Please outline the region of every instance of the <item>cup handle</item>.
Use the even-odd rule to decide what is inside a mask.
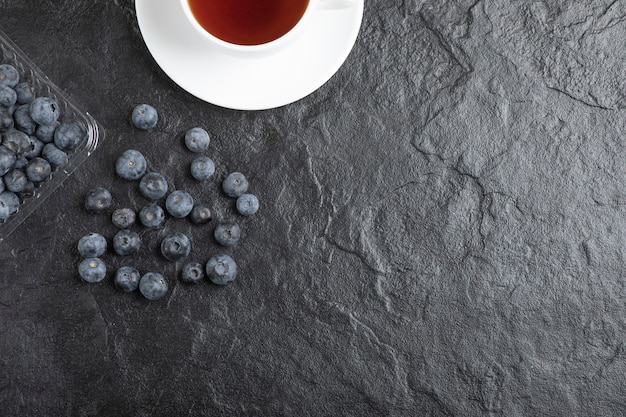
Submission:
[[[344,9],[349,8],[353,6],[357,3],[357,0],[319,0],[319,9]]]

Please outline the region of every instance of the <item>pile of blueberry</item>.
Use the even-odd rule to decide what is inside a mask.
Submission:
[[[9,64],[0,64],[0,133],[1,137],[0,152],[0,223],[18,211],[20,203],[26,198],[32,196],[35,189],[50,178],[53,172],[69,162],[68,154],[75,150],[87,136],[78,124],[72,121],[60,121],[60,106],[56,99],[50,97],[36,96],[33,86],[29,81],[21,81],[17,69]]]
[[[206,204],[195,202],[192,196],[184,190],[176,190],[168,193],[168,182],[160,172],[149,172],[145,157],[137,150],[131,149],[122,153],[116,160],[115,171],[120,178],[130,181],[139,181],[139,192],[150,202],[137,212],[129,208],[119,208],[113,211],[112,223],[119,228],[112,241],[114,252],[121,257],[138,253],[142,243],[139,234],[129,229],[137,221],[147,228],[158,228],[164,224],[166,213],[173,218],[189,218],[194,224],[206,224],[212,220],[211,210]],[[180,278],[184,283],[199,283],[206,275],[211,282],[220,285],[228,285],[236,279],[237,266],[232,257],[226,254],[219,254],[210,258],[204,266],[197,262],[188,262],[182,269]],[[130,266],[123,266],[116,271],[114,278],[115,286],[125,292],[138,290],[148,300],[158,300],[166,294],[168,287],[166,279],[158,272],[147,272],[141,275],[138,269]],[[78,252],[83,259],[78,266],[78,273],[84,281],[91,283],[103,281],[106,275],[106,265],[100,257],[107,251],[107,240],[99,233],[91,233],[81,238],[78,243]],[[256,213],[259,208],[259,201],[255,195],[247,193],[249,183],[241,172],[233,172],[228,175],[222,184],[223,191],[228,197],[236,198],[236,208],[241,215],[250,216]],[[184,233],[172,233],[163,238],[160,245],[160,252],[167,261],[178,262],[185,260],[191,252],[191,241]],[[112,206],[112,194],[104,188],[96,187],[87,192],[84,203],[87,211],[93,213],[103,213]],[[241,236],[241,228],[236,222],[221,222],[214,228],[214,237],[217,243],[225,247],[235,246]],[[134,108],[131,118],[132,123],[137,129],[148,130],[154,128],[158,119],[157,111],[151,106],[142,104]],[[195,127],[185,133],[185,146],[194,153],[201,153],[208,149],[211,137],[203,128]],[[208,179],[215,173],[215,163],[207,156],[199,156],[192,161],[190,169],[193,178],[201,182]],[[165,197],[164,208],[158,202]]]

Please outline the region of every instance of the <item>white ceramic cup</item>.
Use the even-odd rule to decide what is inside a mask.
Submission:
[[[331,10],[342,9],[351,7],[359,0],[308,0],[308,4],[302,16],[293,28],[278,38],[269,42],[255,45],[242,45],[225,41],[215,36],[206,30],[196,19],[191,10],[188,0],[180,0],[182,8],[189,22],[194,29],[212,43],[228,50],[237,52],[250,53],[259,52],[278,51],[284,48],[295,40],[311,18],[315,11],[320,9]]]

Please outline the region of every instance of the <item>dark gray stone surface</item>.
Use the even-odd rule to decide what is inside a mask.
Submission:
[[[0,27],[60,86],[106,128],[106,142],[74,176],[0,248],[0,414],[67,416],[281,415],[360,416],[618,416],[626,414],[626,280],[624,274],[626,220],[625,164],[626,3],[618,1],[454,1],[367,1],[361,34],[346,64],[323,88],[297,103],[271,111],[245,112],[222,109],[193,98],[170,81],[153,61],[140,36],[132,1],[0,1]],[[214,137],[209,154],[217,162],[219,179],[236,168],[245,172],[262,203],[258,216],[243,220],[244,239],[232,252],[242,269],[236,284],[224,289],[205,283],[191,287],[178,282],[180,268],[158,256],[158,239],[173,231],[187,231],[193,239],[192,259],[204,262],[218,250],[211,238],[212,227],[198,228],[187,222],[169,220],[161,231],[141,231],[147,245],[129,263],[164,273],[171,286],[165,299],[153,303],[117,292],[110,281],[88,286],[78,279],[76,243],[83,234],[96,230],[110,238],[116,233],[107,216],[86,215],[81,208],[83,192],[95,185],[111,188],[117,207],[144,205],[133,184],[118,181],[112,169],[116,155],[131,147],[144,151],[151,167],[163,171],[176,188],[185,188],[214,205],[217,217],[228,218],[234,212],[215,184],[195,185],[181,168],[193,158],[182,146],[181,132],[196,125],[204,126]],[[161,118],[156,132],[138,133],[127,123],[131,109],[142,101],[158,107]],[[110,253],[104,257],[111,269],[127,263]]]

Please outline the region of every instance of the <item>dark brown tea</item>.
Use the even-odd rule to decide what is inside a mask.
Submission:
[[[192,13],[200,25],[213,36],[230,43],[242,45],[257,45],[266,43],[277,39],[293,28],[302,17],[308,5],[309,0],[188,0]]]

